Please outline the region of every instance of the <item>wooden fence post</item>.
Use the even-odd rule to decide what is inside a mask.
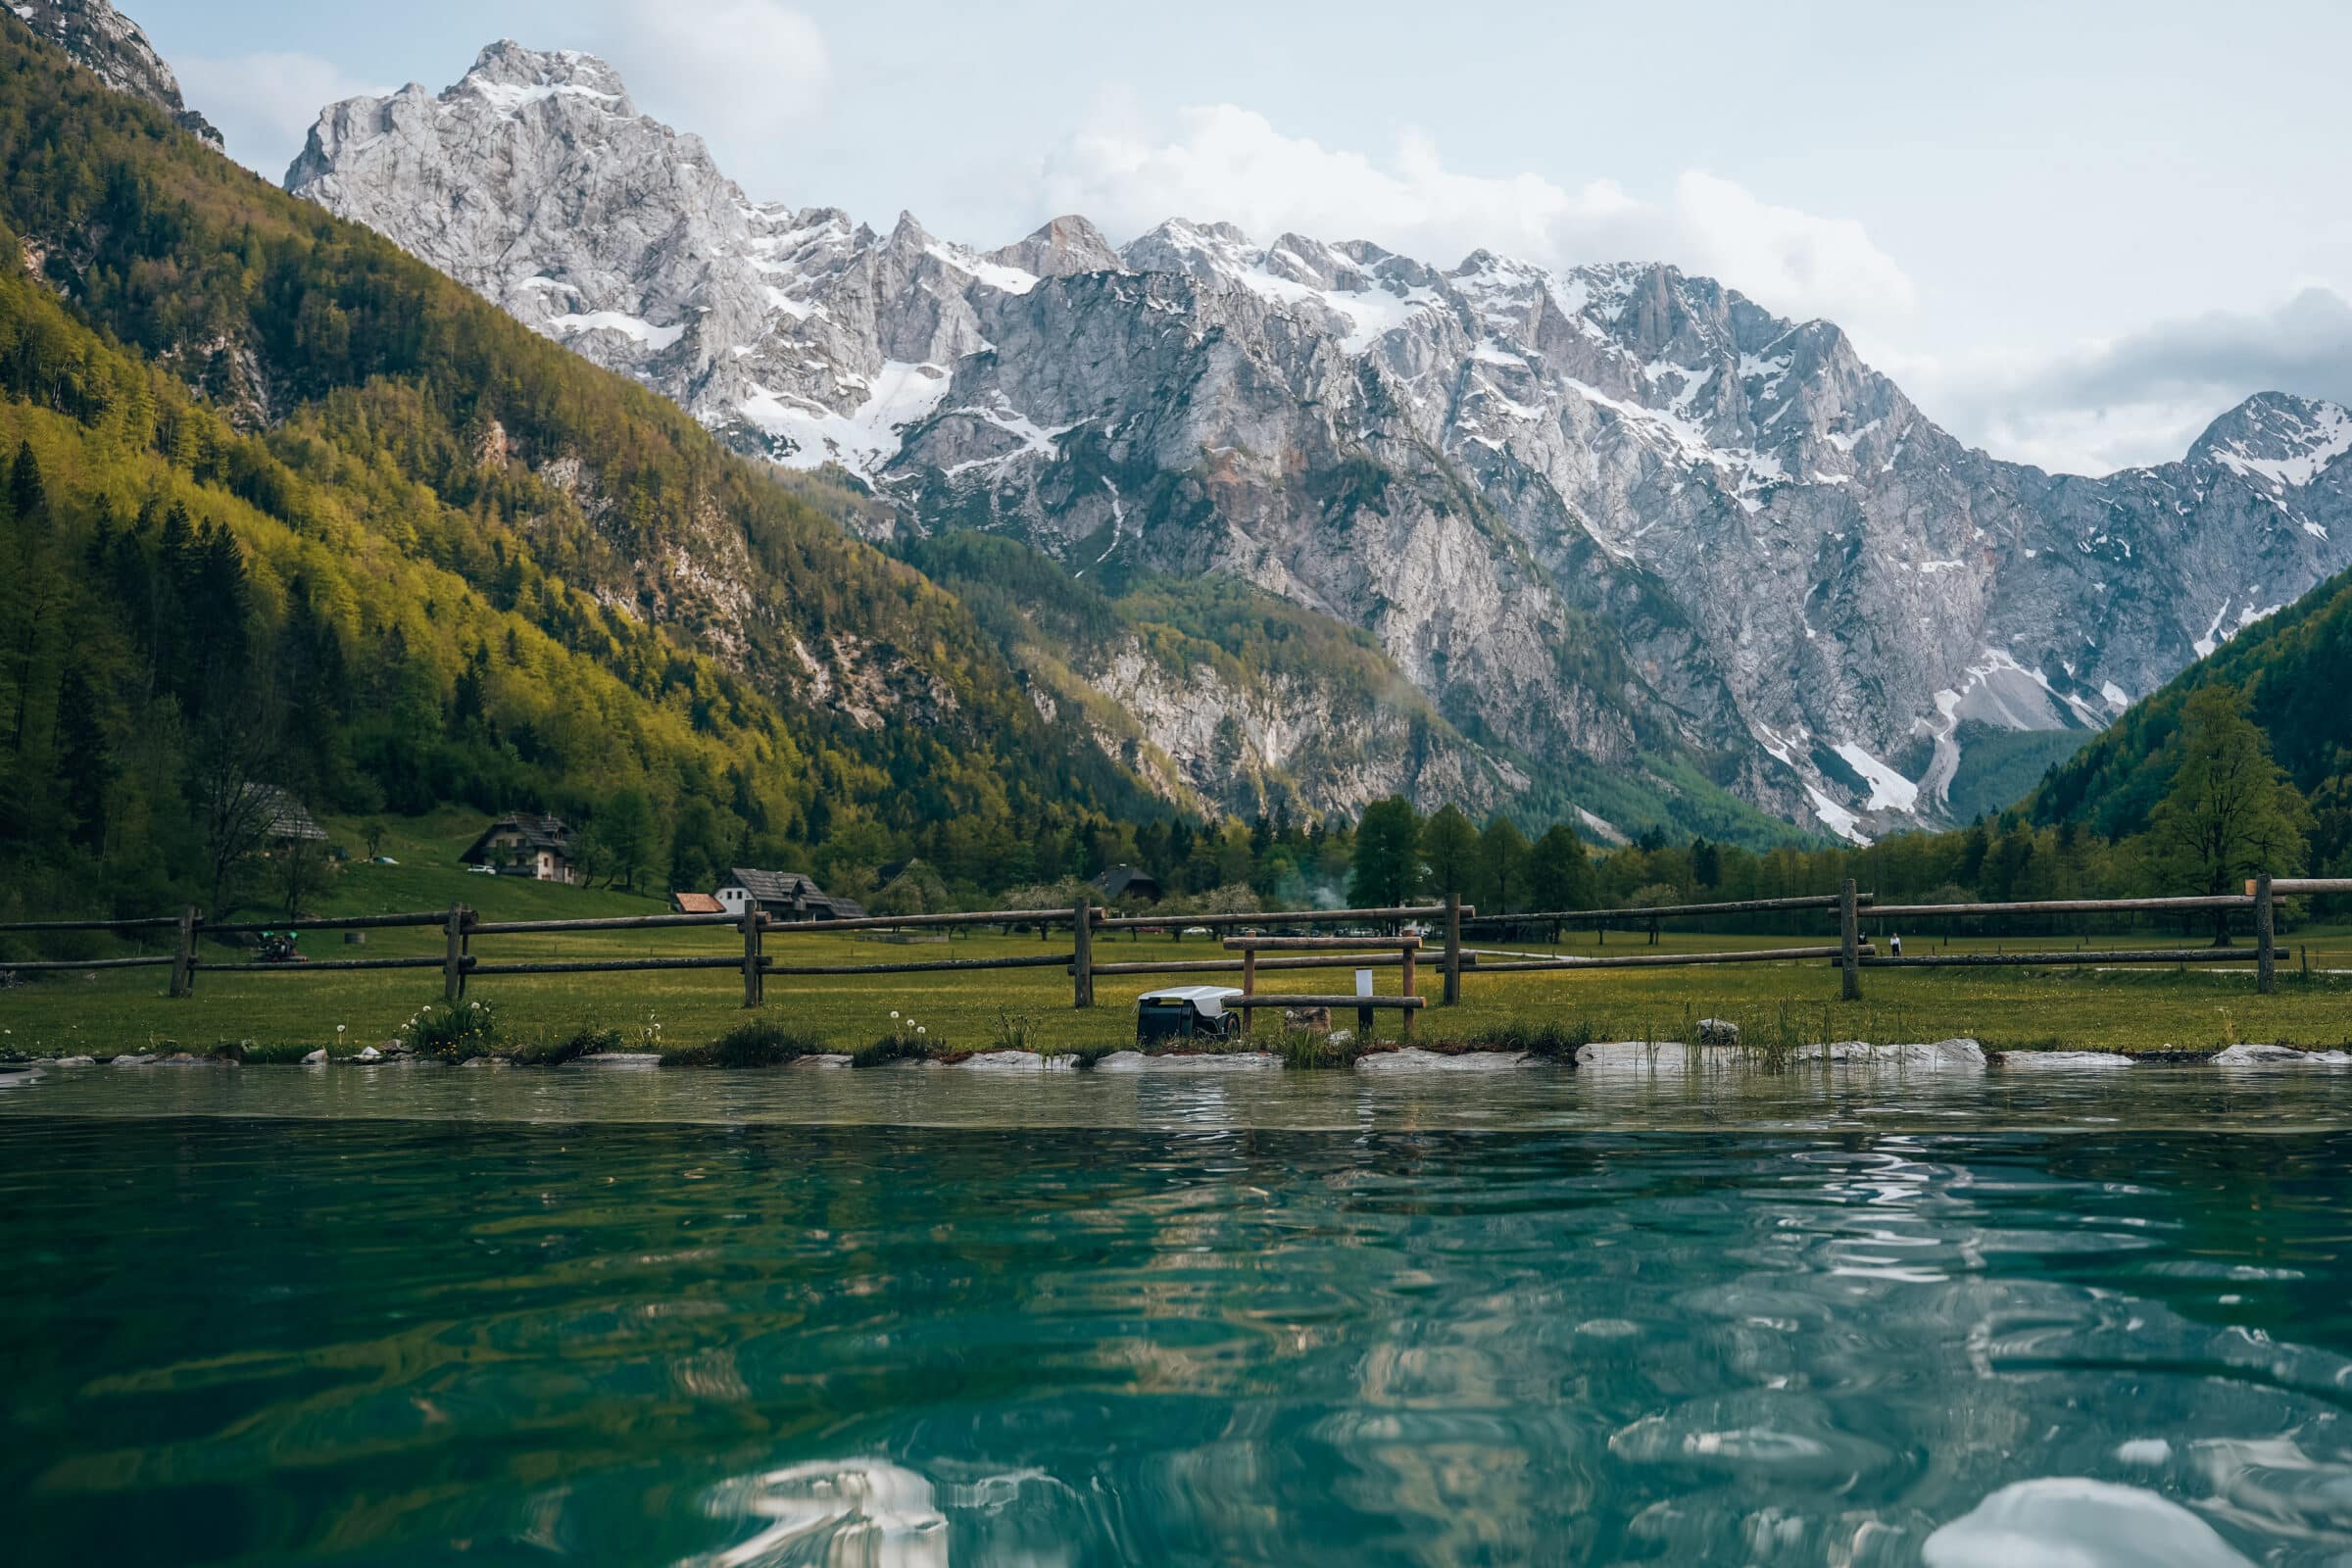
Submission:
[[[1092,900],[1082,900],[1073,911],[1074,931],[1074,1009],[1088,1009],[1094,1006],[1094,980],[1092,958]]]
[[[1407,946],[1401,952],[1401,995],[1407,997],[1417,995],[1416,962],[1417,947]],[[1412,1037],[1412,1028],[1415,1009],[1409,1007],[1401,1009],[1400,1037],[1409,1041]]]
[[[1446,899],[1446,942],[1444,964],[1443,1004],[1448,1007],[1457,1004],[1460,998],[1461,943],[1461,900],[1458,892],[1448,892]]]
[[[764,913],[757,900],[747,899],[741,923],[743,950],[743,967],[744,1008],[760,1007],[763,1001],[763,976],[762,940]]]
[[[1257,953],[1254,949],[1245,950],[1243,956],[1242,991],[1245,998],[1254,996],[1255,989]],[[1255,1008],[1246,1007],[1242,1009],[1242,1032],[1247,1037],[1254,1034]]]
[[[185,998],[191,995],[196,964],[195,942],[199,913],[193,906],[183,906],[176,925],[174,955],[171,974],[169,995],[173,998]]]
[[[1860,1000],[1858,938],[1858,891],[1855,879],[1849,877],[1843,881],[1839,896],[1841,999],[1848,1002]]]
[[[466,917],[469,912],[463,904],[451,906],[445,924],[444,983],[446,1003],[454,1004],[463,998],[465,986],[466,931]]]
[[[2274,995],[2276,990],[2275,912],[2271,873],[2265,870],[2256,877],[2254,919],[2257,945],[2257,990],[2259,995]]]

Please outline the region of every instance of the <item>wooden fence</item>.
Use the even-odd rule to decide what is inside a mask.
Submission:
[[[1463,974],[1826,960],[1838,967],[1843,998],[1859,1000],[1862,969],[2252,962],[2262,995],[2277,988],[2276,900],[2295,895],[2352,893],[2352,878],[2275,878],[2266,873],[2250,881],[2243,896],[1881,906],[1848,879],[1837,894],[1609,909],[1544,911],[1481,917],[1455,896],[1439,905],[1157,917],[1117,917],[1097,906],[872,917],[817,922],[777,922],[759,912],[485,921],[462,904],[443,910],[257,922],[208,922],[191,906],[174,915],[128,919],[63,919],[0,923],[0,933],[105,932],[131,938],[170,933],[169,954],[95,958],[0,961],[0,970],[26,973],[168,966],[170,996],[190,996],[200,973],[317,974],[356,970],[435,969],[449,1002],[463,999],[469,981],[484,976],[727,969],[740,975],[745,1007],[760,1006],[768,977],[957,972],[1059,966],[1071,977],[1073,1006],[1091,1008],[1098,975],[1239,973],[1244,1014],[1274,1006],[1401,1009],[1408,1034],[1413,1010],[1425,1005],[1415,984],[1424,936],[1241,936],[1225,940],[1225,958],[1097,961],[1093,942],[1098,933],[1182,925],[1218,928],[1438,925],[1443,1005],[1459,1002]],[[1860,937],[1860,920],[2119,913],[2184,913],[2250,912],[2256,940],[2251,948],[2144,949],[1884,955]],[[1463,946],[1465,926],[1649,921],[1766,912],[1816,911],[1837,916],[1836,943],[1782,948],[1605,956],[1479,953]],[[819,963],[781,962],[766,950],[770,938],[851,932],[1063,925],[1072,933],[1068,951],[983,957]],[[478,939],[527,935],[723,927],[740,933],[739,953],[634,957],[484,959],[472,951]],[[204,957],[198,940],[315,930],[360,930],[436,927],[443,935],[440,954],[275,961]],[[1372,998],[1325,993],[1262,994],[1255,988],[1259,971],[1399,968],[1400,996]]]

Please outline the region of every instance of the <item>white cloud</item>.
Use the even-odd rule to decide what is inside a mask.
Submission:
[[[1408,130],[1387,161],[1286,134],[1256,111],[1224,104],[1183,110],[1174,135],[1156,133],[1110,107],[1054,154],[1043,171],[1044,192],[1054,211],[1083,211],[1123,238],[1172,216],[1232,221],[1264,242],[1289,229],[1327,239],[1363,238],[1446,266],[1480,246],[1557,268],[1584,262],[1655,259],[1710,274],[1785,314],[1829,317],[1848,325],[1897,319],[1913,305],[1912,281],[1856,220],[1825,218],[1762,201],[1733,181],[1699,171],[1686,172],[1660,200],[1642,199],[1604,177],[1572,188],[1537,172],[1486,176],[1449,169],[1431,140]]]
[[[275,183],[303,146],[309,130],[325,105],[362,94],[379,94],[390,89],[347,74],[331,61],[304,53],[265,52],[223,57],[176,57],[172,63],[186,102],[221,130],[228,155]]]
[[[2036,354],[1987,352],[1956,362],[1895,359],[1883,368],[1899,378],[1926,412],[1964,438],[2001,456],[2063,471],[2094,474],[2178,459],[2211,420],[2255,392],[2278,390],[2352,403],[2352,304],[2332,289],[2313,285],[2269,310],[2210,312],[2191,318],[2159,321],[2113,339]]]
[[[650,114],[703,135],[720,166],[755,196],[781,186],[788,175],[807,176],[793,158],[796,138],[788,133],[823,113],[832,65],[822,30],[808,17],[774,0],[708,0],[688,19],[664,0],[620,0],[612,9],[616,30],[610,59],[628,82],[633,99]]]

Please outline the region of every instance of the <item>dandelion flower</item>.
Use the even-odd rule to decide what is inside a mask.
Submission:
[[[893,1009],[889,1015],[893,1020],[898,1020],[902,1016],[898,1009]]]

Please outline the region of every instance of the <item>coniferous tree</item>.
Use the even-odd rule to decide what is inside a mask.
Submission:
[[[1529,843],[1509,815],[1498,812],[1491,818],[1480,838],[1480,878],[1475,899],[1482,913],[1507,914],[1516,906],[1524,906],[1526,888],[1526,867],[1530,850]]]
[[[1420,855],[1420,819],[1408,800],[1392,797],[1368,806],[1356,830],[1348,892],[1350,906],[1361,908],[1399,906],[1417,891],[1423,870]]]

